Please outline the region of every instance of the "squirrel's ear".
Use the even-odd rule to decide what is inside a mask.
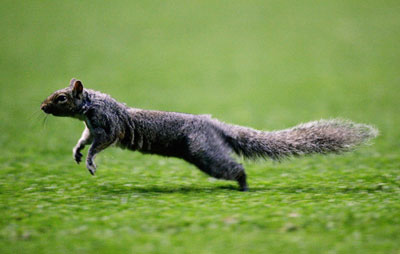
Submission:
[[[83,91],[83,85],[81,81],[79,80],[74,80],[73,84],[72,85],[72,90],[74,97],[77,97],[81,95]],[[72,83],[72,80],[71,81]]]
[[[70,85],[68,85],[72,88],[74,84],[77,79],[73,78],[72,78],[70,82]]]

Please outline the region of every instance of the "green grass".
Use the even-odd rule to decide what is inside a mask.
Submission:
[[[400,253],[400,75],[400,1],[310,1],[10,1],[2,0],[0,12],[0,122],[0,253],[342,253]],[[372,145],[342,156],[315,156],[278,163],[266,162],[244,162],[249,176],[250,193],[237,192],[235,183],[210,179],[192,166],[178,159],[151,156],[114,149],[105,150],[97,157],[98,173],[93,178],[82,165],[74,164],[71,151],[84,126],[76,120],[51,117],[43,124],[44,115],[38,112],[41,101],[52,92],[67,85],[72,77],[81,78],[87,87],[106,92],[134,107],[193,113],[210,113],[221,120],[268,130],[289,127],[298,123],[323,118],[340,117],[373,124],[380,129],[381,134]]]

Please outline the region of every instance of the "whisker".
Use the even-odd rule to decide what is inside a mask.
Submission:
[[[40,109],[36,109],[38,110],[35,110],[29,115],[27,119],[30,120],[34,117],[36,116],[34,115],[38,115],[36,114],[40,113],[41,110]]]
[[[42,122],[42,126],[45,130],[46,127],[46,123],[48,118],[48,115],[46,114]]]
[[[43,117],[45,117],[45,115],[40,113],[39,111],[39,115],[38,113],[35,118],[31,120],[36,122]]]
[[[40,122],[40,119],[46,115],[42,114],[40,109],[38,110],[36,110],[31,114],[27,117],[28,123],[31,128],[34,126],[36,126],[36,123]]]
[[[39,111],[34,111],[34,112],[30,114],[27,118],[29,120],[31,120],[38,112]]]

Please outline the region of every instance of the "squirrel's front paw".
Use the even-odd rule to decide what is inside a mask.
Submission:
[[[86,164],[86,166],[89,172],[93,175],[95,175],[96,170],[96,166],[92,160],[88,160]]]
[[[75,160],[78,165],[81,161],[83,156],[82,153],[79,152],[81,151],[75,150],[73,152],[74,161]]]

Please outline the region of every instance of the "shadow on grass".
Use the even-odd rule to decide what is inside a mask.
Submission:
[[[112,185],[104,185],[99,187],[99,191],[101,191],[105,194],[119,194],[142,193],[166,193],[164,194],[173,193],[206,193],[217,192],[221,190],[226,190],[238,192],[238,187],[232,186],[223,186],[207,187],[185,186],[166,186],[152,185],[142,186],[120,187]]]
[[[203,193],[210,193],[214,192],[219,193],[222,191],[227,191],[235,193],[240,193],[237,186],[232,185],[220,186],[209,186],[205,187],[193,186],[164,186],[160,185],[132,186],[128,187],[111,184],[96,187],[97,191],[101,191],[105,194],[121,194],[144,193],[162,193],[166,194],[173,193],[196,193],[194,194]],[[359,186],[355,187],[329,187],[325,186],[317,187],[302,186],[264,186],[250,187],[250,193],[258,192],[290,194],[312,193],[319,194],[344,194],[355,193],[353,194],[384,192],[389,193],[395,191],[392,189],[383,189],[382,186],[367,186],[363,187]]]

